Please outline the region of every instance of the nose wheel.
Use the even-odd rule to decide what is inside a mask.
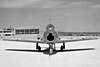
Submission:
[[[39,51],[41,51],[41,47],[37,44],[39,43],[36,43],[36,49]]]

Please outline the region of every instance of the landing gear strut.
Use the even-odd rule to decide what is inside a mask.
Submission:
[[[36,43],[36,49],[38,49],[38,51],[41,51],[41,47],[37,44],[39,43]]]
[[[63,45],[59,48],[62,50],[65,49],[65,43],[63,41]]]

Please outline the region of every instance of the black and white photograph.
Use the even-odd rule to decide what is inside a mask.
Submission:
[[[100,0],[0,0],[0,67],[100,67]]]

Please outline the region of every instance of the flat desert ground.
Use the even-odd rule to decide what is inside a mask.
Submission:
[[[42,53],[29,52],[25,52],[11,51],[7,51],[4,49],[32,49],[30,50],[34,49],[35,51],[35,45],[36,47],[35,43],[31,43],[19,42],[3,41],[2,39],[0,42],[0,67],[100,67],[100,41],[99,39],[97,40],[84,41],[72,42],[66,43],[66,49],[75,49],[90,48],[95,48],[95,50],[91,50],[77,51],[71,51],[61,52],[56,54],[49,57],[49,56]],[[57,43],[56,45],[58,45]]]

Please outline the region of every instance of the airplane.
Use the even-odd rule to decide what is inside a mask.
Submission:
[[[68,42],[82,41],[87,40],[93,40],[98,38],[87,38],[81,39],[67,40],[61,40],[61,39],[58,35],[58,33],[57,33],[53,24],[48,24],[46,27],[46,31],[44,33],[42,38],[38,37],[37,39],[39,39],[37,41],[29,40],[20,40],[16,39],[18,40],[8,39],[4,39],[4,41],[12,41],[25,42],[36,43],[36,50],[29,50],[15,49],[7,49],[5,50],[14,51],[21,51],[34,52],[43,52],[45,54],[52,55],[57,53],[58,52],[72,51],[76,51],[89,50],[94,50],[94,48],[88,48],[84,49],[86,48],[82,49],[75,49],[69,50],[65,50],[65,43]],[[39,43],[46,44],[50,45],[49,46],[49,47],[44,50],[41,50],[41,46],[39,46]],[[57,43],[62,43],[61,48],[60,46],[60,50],[56,50],[56,45],[55,44]]]

